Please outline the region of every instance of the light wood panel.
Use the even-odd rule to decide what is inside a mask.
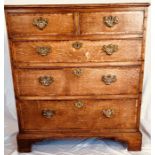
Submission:
[[[79,68],[66,68],[50,70],[16,70],[15,76],[16,82],[17,87],[16,87],[18,95],[31,96],[42,96],[65,95],[69,96],[76,95],[94,95],[115,94],[136,94],[138,93],[139,81],[140,69],[139,67],[127,68],[110,68],[106,67],[108,68],[80,68],[82,72],[80,76],[74,75],[74,71]],[[39,78],[45,76],[52,77],[55,81],[48,86],[44,86],[39,83]],[[106,76],[109,75],[116,76],[116,81],[108,85],[103,81],[102,80],[102,76]]]
[[[68,41],[36,41],[30,42],[32,41],[26,42],[13,42],[13,50],[12,48],[13,61],[16,63],[20,63],[26,62],[31,64],[32,63],[56,63],[54,62],[63,63],[69,63],[100,62],[127,61],[137,61],[141,60],[142,40],[138,39],[132,40],[114,40],[86,41],[82,40]],[[117,46],[117,50],[110,55],[110,54],[106,53],[106,51],[102,48],[105,46],[108,48],[107,46],[109,45],[112,44],[112,46]],[[41,47],[50,48],[49,52],[47,55],[43,56],[39,54],[37,48]],[[80,49],[74,49],[73,44],[77,42],[82,44],[82,45]]]
[[[105,129],[130,129],[135,128],[136,124],[137,104],[138,104],[136,100],[134,99],[129,99],[125,100],[80,100],[83,104],[84,105],[80,108],[76,107],[75,103],[76,104],[79,100],[74,100],[68,101],[64,100],[60,101],[20,101],[18,107],[19,105],[19,110],[21,122],[22,124],[21,125],[23,130],[33,130],[45,132],[45,131],[60,130],[64,131],[70,129],[77,130],[85,130],[90,131],[98,129],[98,130]],[[50,110],[55,112],[55,113],[51,118],[47,118],[42,115],[42,110]],[[113,109],[113,113],[112,116],[108,118],[104,115],[103,110]]]

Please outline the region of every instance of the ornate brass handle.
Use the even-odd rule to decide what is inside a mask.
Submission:
[[[102,80],[106,85],[110,85],[112,83],[117,81],[116,75],[115,75],[107,74],[109,75],[104,75],[102,76]]]
[[[118,45],[110,44],[108,45],[103,45],[103,49],[102,47],[103,52],[104,52],[108,55],[112,55],[113,53],[118,51]]]
[[[34,18],[32,24],[38,28],[39,30],[43,30],[48,24],[48,19],[40,17],[38,18]]]
[[[51,47],[47,46],[38,46],[40,47],[36,47],[36,51],[39,55],[43,56],[47,56],[50,52],[51,51]]]
[[[75,102],[75,106],[78,108],[82,108],[84,106],[84,102],[80,101],[76,101],[78,102]]]
[[[103,110],[103,113],[105,117],[110,118],[113,116],[114,112],[112,109],[107,109]]]
[[[72,47],[76,49],[80,49],[81,48],[83,44],[80,42],[74,42],[72,45]]]
[[[78,77],[80,77],[82,74],[82,69],[80,68],[75,68],[77,69],[73,69],[73,74]]]
[[[54,82],[54,78],[50,76],[40,76],[42,77],[38,77],[40,78],[38,79],[40,84],[44,86],[48,86],[52,84]]]
[[[46,118],[50,118],[54,116],[55,115],[55,111],[51,110],[42,110],[42,116]]]
[[[114,16],[105,16],[104,18],[103,16],[103,21],[106,26],[110,28],[114,26],[116,24],[118,24],[118,20],[119,22],[118,17]]]

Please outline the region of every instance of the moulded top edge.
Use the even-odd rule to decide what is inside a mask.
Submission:
[[[4,8],[7,9],[12,9],[27,8],[78,8],[82,9],[89,8],[105,8],[107,7],[112,8],[123,7],[121,8],[126,7],[126,8],[131,7],[146,7],[150,6],[150,3],[111,3],[107,4],[51,4],[41,5],[43,4],[37,5],[39,4],[35,5],[36,4],[32,5],[4,5]]]

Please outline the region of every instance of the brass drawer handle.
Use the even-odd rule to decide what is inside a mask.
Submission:
[[[76,49],[80,49],[81,48],[83,44],[80,42],[74,42],[72,45],[72,47]]]
[[[55,115],[55,111],[51,110],[42,110],[42,116],[46,118],[51,118]]]
[[[118,51],[118,45],[110,44],[108,45],[103,45],[102,51],[106,53],[108,55],[112,55],[113,53]]]
[[[119,21],[118,17],[114,16],[105,16],[104,18],[103,16],[103,21],[106,26],[110,28],[119,23]]]
[[[114,114],[114,110],[110,109],[107,109],[103,110],[103,115],[108,118],[111,118]]]
[[[37,55],[46,56],[51,52],[51,47],[45,46],[38,46],[40,47],[36,47],[36,52],[39,54]]]
[[[38,28],[39,30],[43,30],[48,24],[48,19],[40,17],[38,18],[34,18],[32,24]]]
[[[54,82],[54,78],[50,76],[40,76],[42,77],[38,77],[40,78],[38,79],[40,84],[44,86],[48,86],[52,84]]]
[[[78,108],[82,108],[84,106],[84,102],[80,101],[76,101],[78,102],[75,102],[75,106]]]
[[[80,68],[75,68],[77,69],[73,69],[73,74],[78,77],[80,77],[82,74],[82,69]]]
[[[109,75],[104,75],[102,76],[102,80],[106,85],[110,85],[112,83],[117,81],[116,75],[115,75],[107,74]]]

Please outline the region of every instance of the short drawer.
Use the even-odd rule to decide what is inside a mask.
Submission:
[[[87,13],[81,13],[80,16],[80,29],[82,34],[110,34],[114,33],[116,34],[129,33],[133,34],[134,33],[142,33],[143,29],[143,24],[144,12],[142,11],[128,11],[114,12],[110,12],[106,11],[108,12],[103,12],[97,13],[99,12]]]
[[[95,62],[126,61],[132,61],[141,60],[141,55],[142,41],[139,39],[135,39],[133,40],[113,40],[91,41],[86,41],[82,40],[76,41],[48,41],[44,42],[40,41],[26,42],[14,42],[13,44],[12,53],[14,62],[21,63],[19,62],[38,63],[44,63],[48,62],[52,63],[59,62],[64,62],[68,63],[73,62]]]
[[[29,96],[38,96],[69,95],[93,95],[116,94],[137,94],[138,92],[139,83],[140,67],[106,67],[100,68],[65,68],[49,70],[30,69],[19,69],[15,70],[15,79],[17,87],[17,94],[24,96],[24,95]]]
[[[48,14],[44,13],[46,14],[10,14],[7,16],[8,28],[10,35],[39,35],[54,34],[52,35],[61,34],[71,34],[74,32],[74,28],[73,15],[72,13],[60,14],[62,13],[52,14],[53,13]]]
[[[66,130],[90,130],[99,129],[100,131],[106,129],[132,129],[136,128],[137,118],[137,107],[138,103],[136,99],[125,99],[121,100],[74,100],[52,101],[20,101],[17,105],[20,118],[21,122],[21,126],[23,130],[37,130],[44,131],[48,130],[52,131],[53,130],[57,131],[61,130],[65,131]]]

